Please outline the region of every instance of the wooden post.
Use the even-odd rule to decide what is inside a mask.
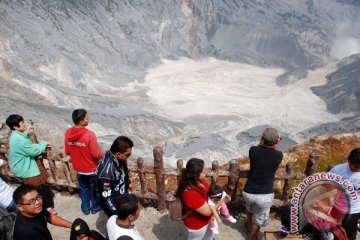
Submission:
[[[308,176],[313,175],[316,171],[320,157],[318,153],[316,152],[311,152],[309,155],[308,161],[306,167],[305,174]]]
[[[165,179],[163,161],[163,151],[161,147],[159,146],[155,146],[153,150],[154,162],[154,170],[156,179],[156,183],[158,199],[158,207],[160,211],[162,211],[166,210],[166,205],[165,198],[166,200],[165,183]]]
[[[290,197],[291,183],[292,178],[291,177],[293,174],[294,173],[293,168],[293,162],[290,162],[286,164],[286,170],[287,176],[288,178],[284,180],[283,194],[282,199],[285,205],[287,203]]]
[[[212,184],[216,184],[219,174],[219,162],[217,161],[213,161],[212,164],[212,171],[211,182]]]
[[[181,182],[181,177],[183,169],[183,161],[184,160],[180,159],[178,160],[177,161],[177,175],[178,173],[177,178],[177,185],[178,187],[180,180]],[[176,188],[177,190],[177,187]]]
[[[234,159],[230,161],[229,168],[228,188],[228,190],[227,191],[230,196],[232,196],[232,201],[233,201],[235,196],[236,196],[237,187],[237,183],[239,178],[239,170],[240,166],[239,165],[239,161],[235,159]]]
[[[140,193],[144,195],[147,191],[145,182],[144,177],[144,162],[143,158],[139,157],[137,160],[137,171],[140,183],[140,187],[141,187]]]
[[[53,180],[55,184],[58,184],[57,170],[56,166],[55,161],[56,156],[54,154],[52,157],[51,148],[47,147],[45,151],[46,151],[46,155],[49,165],[50,171],[52,176],[52,180]]]

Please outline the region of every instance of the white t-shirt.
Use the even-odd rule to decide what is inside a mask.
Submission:
[[[109,240],[115,240],[122,236],[128,236],[135,240],[144,240],[144,239],[139,233],[135,227],[129,229],[127,228],[123,228],[119,226],[116,224],[117,216],[118,215],[112,215],[107,222],[106,227],[107,225],[107,229]]]
[[[13,199],[12,200],[13,194],[13,189],[5,182],[0,178],[0,206],[5,208],[9,206]],[[4,163],[4,162],[1,158],[0,161],[0,168]]]
[[[358,196],[356,200],[351,200],[350,214],[359,213],[360,211],[360,172],[352,172],[349,167],[349,163],[345,163],[343,164],[337,165],[333,167],[329,172],[334,173],[341,176],[342,177],[342,181],[347,180],[352,184]]]

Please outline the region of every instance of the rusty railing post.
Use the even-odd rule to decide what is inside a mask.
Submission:
[[[177,185],[178,187],[180,180],[181,182],[181,177],[183,169],[183,161],[184,160],[180,159],[178,160],[177,161],[177,178],[176,176],[177,180]],[[177,186],[176,189],[177,191]]]
[[[309,155],[309,156],[306,167],[305,174],[308,176],[313,175],[316,171],[320,157],[318,153],[316,152],[311,152]]]
[[[137,171],[140,183],[140,192],[142,195],[146,194],[147,191],[144,178],[144,172],[145,174],[144,167],[144,162],[143,158],[139,157],[137,160]]]
[[[217,161],[213,161],[212,164],[212,169],[211,182],[212,184],[216,184],[219,174],[219,162]]]
[[[163,161],[163,151],[161,147],[159,146],[155,146],[153,150],[154,162],[154,169],[156,180],[156,184],[158,199],[158,207],[160,211],[166,210],[166,203],[165,198],[166,200],[165,183],[165,179]]]
[[[293,168],[293,164],[294,163],[290,162],[286,164],[286,170],[287,176],[288,178],[284,180],[283,194],[282,199],[285,205],[287,203],[290,197],[291,183],[293,172],[294,174]]]
[[[240,168],[239,161],[235,159],[234,159],[230,161],[229,166],[229,171],[228,186],[227,191],[230,197],[231,195],[232,197],[232,201],[233,201],[236,195],[237,188],[237,184],[239,177],[239,170]]]

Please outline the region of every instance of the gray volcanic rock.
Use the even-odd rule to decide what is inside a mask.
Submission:
[[[186,140],[179,143],[170,140],[164,143],[164,153],[165,157],[171,158],[175,160],[180,159],[187,159],[191,157],[195,157],[202,158],[206,160],[220,160],[219,162],[223,163],[230,160],[238,157],[237,152],[231,148],[230,142],[225,139],[218,134],[206,133],[186,139]],[[171,164],[176,165],[175,161]]]
[[[164,0],[84,1],[62,0],[2,0],[0,4],[0,77],[0,118],[4,120],[10,113],[21,113],[27,120],[33,119],[38,126],[42,126],[44,135],[48,134],[54,144],[62,141],[63,133],[68,126],[72,125],[70,116],[73,109],[84,108],[90,111],[91,129],[95,130],[105,150],[116,135],[129,135],[136,143],[134,156],[151,155],[152,145],[166,143],[166,155],[178,158],[189,155],[220,158],[230,158],[233,154],[233,147],[224,136],[230,131],[233,138],[232,129],[226,129],[233,122],[241,124],[247,119],[236,116],[197,117],[186,119],[183,123],[167,119],[154,112],[145,89],[136,89],[136,84],[143,82],[148,69],[161,64],[162,59],[179,59],[183,57],[197,59],[207,57],[267,67],[283,68],[287,71],[276,80],[279,86],[288,85],[307,75],[307,71],[323,66],[339,57],[349,56],[349,52],[343,51],[337,56],[334,50],[343,50],[344,39],[360,40],[360,3],[355,0],[330,0],[326,1],[312,0],[299,1],[235,0],[218,1],[212,0]],[[329,107],[335,112],[358,111],[358,105],[352,97],[358,97],[356,78],[349,78],[353,84],[332,83],[330,93],[342,88],[352,94],[350,100],[343,94],[340,99],[325,100],[334,103]],[[184,137],[186,131],[197,125],[202,132],[192,138]],[[253,141],[245,134],[238,136],[240,144]],[[183,137],[184,142],[172,141],[171,136]],[[324,91],[324,98],[330,98],[328,91]],[[126,91],[132,87],[137,90]],[[345,76],[345,70],[339,76]],[[345,108],[340,107],[344,102]]]
[[[301,135],[305,138],[307,139],[315,136],[324,135],[329,133],[333,134],[348,133],[359,132],[360,130],[360,114],[356,114],[355,116],[347,117],[340,120],[341,121],[335,122],[325,123],[315,127],[307,129],[299,133]]]
[[[326,102],[328,110],[333,113],[339,113],[360,112],[360,54],[357,54],[345,59],[338,64],[338,68],[335,72],[331,74],[326,77],[328,81],[325,85],[312,88],[313,92],[322,98]]]
[[[264,125],[260,125],[262,126],[257,126],[246,130],[241,132],[236,135],[236,138],[238,141],[239,146],[249,145],[250,142],[253,146],[254,145],[258,144],[261,137],[264,129],[268,127],[273,127],[277,128],[276,126]],[[279,145],[279,150],[284,152],[290,148],[297,144],[297,142],[290,138],[280,130],[278,128],[278,130],[282,137],[282,141]]]

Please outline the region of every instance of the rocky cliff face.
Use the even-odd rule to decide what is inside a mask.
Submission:
[[[338,69],[333,73],[327,76],[328,83],[323,86],[315,87],[313,89],[314,93],[318,95],[324,99],[327,104],[328,110],[334,113],[339,113],[360,112],[360,53],[347,58],[338,63]]]
[[[106,145],[118,134],[131,135],[136,141],[139,152],[150,153],[153,145],[167,143],[167,156],[185,157],[187,153],[209,156],[215,154],[230,157],[234,151],[224,137],[210,132],[201,133],[180,143],[168,141],[173,135],[181,134],[188,127],[183,124],[151,113],[151,106],[144,107],[146,93],[140,90],[131,94],[126,91],[127,83],[143,82],[147,69],[161,63],[162,59],[177,59],[184,57],[195,59],[207,57],[268,67],[281,67],[287,71],[276,80],[279,86],[288,85],[307,75],[308,70],[323,66],[339,57],[344,57],[356,52],[356,45],[360,36],[360,4],[355,0],[334,0],[324,1],[316,0],[296,1],[236,0],[216,1],[166,0],[84,1],[60,0],[42,1],[20,0],[15,1],[3,0],[0,4],[0,84],[2,88],[0,94],[0,117],[4,120],[11,113],[18,112],[40,124],[61,144],[61,137],[67,126],[71,125],[70,116],[72,109],[82,107],[91,110],[92,128],[100,133],[102,142]],[[354,78],[346,75],[348,67],[328,79],[330,85],[315,92],[327,98],[340,89],[347,89],[352,93],[349,99],[345,93],[334,100],[329,109],[334,112],[358,111],[358,94],[354,91],[359,85],[351,79],[351,86],[333,79]],[[202,149],[198,149],[199,143],[206,143]],[[355,44],[353,48],[348,47],[350,42]],[[355,62],[351,67],[358,67]],[[346,108],[341,107],[345,101]]]

